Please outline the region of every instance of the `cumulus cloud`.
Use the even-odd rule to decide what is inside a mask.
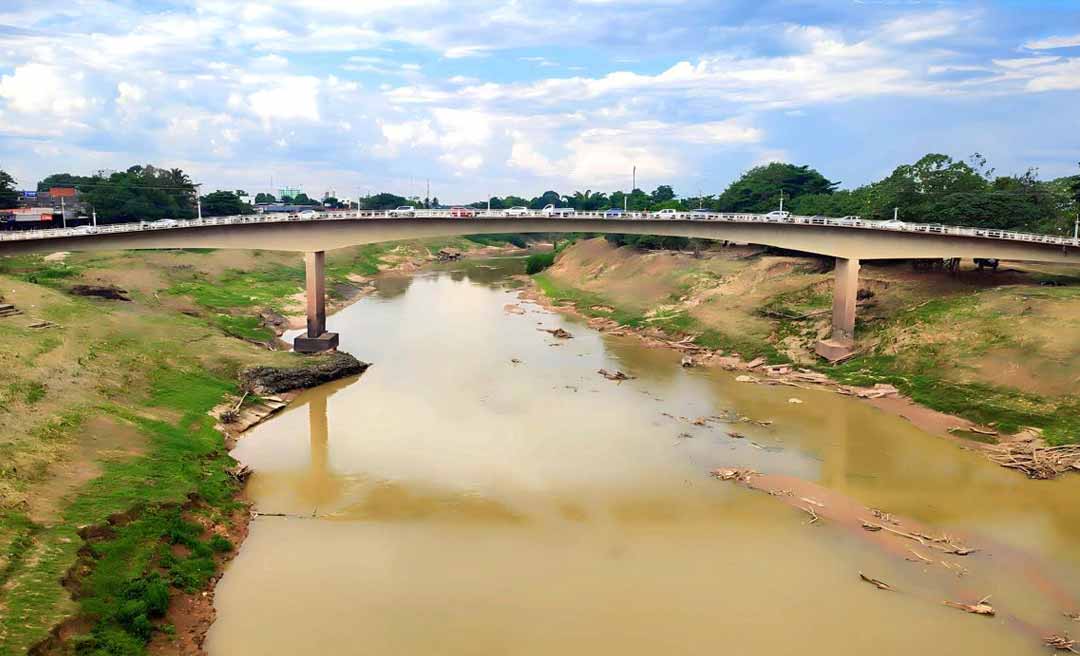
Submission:
[[[53,115],[67,117],[79,115],[91,105],[91,101],[81,95],[81,86],[83,75],[79,72],[67,71],[59,67],[34,63],[28,63],[15,69],[12,74],[0,76],[0,98],[7,100],[7,107],[19,113]]]

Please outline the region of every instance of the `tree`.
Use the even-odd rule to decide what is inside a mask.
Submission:
[[[652,202],[655,204],[661,204],[675,199],[675,194],[672,187],[668,185],[660,185],[650,194]]]
[[[18,195],[15,186],[15,180],[6,172],[0,169],[0,209],[11,209],[18,206]]]
[[[58,173],[47,176],[37,183],[37,191],[44,192],[54,187],[77,187],[94,179],[89,176],[81,176],[68,173]]]
[[[266,193],[260,192],[256,194],[254,202],[257,204],[267,204],[274,203],[277,201],[273,195]]]
[[[147,165],[130,167],[127,171],[114,173],[106,177],[102,174],[87,179],[78,185],[83,201],[90,205],[96,210],[99,223],[110,223],[168,218],[175,219],[189,219],[195,217],[195,186],[183,171],[177,168],[166,170]]]
[[[562,199],[558,192],[551,190],[549,190],[544,192],[539,196],[532,199],[529,203],[529,209],[541,209],[549,204],[558,207],[562,205]]]
[[[201,198],[203,216],[229,216],[254,213],[254,211],[247,203],[243,202],[236,193],[228,191],[216,191]]]
[[[806,166],[799,166],[783,163],[771,163],[750,169],[724,191],[717,200],[718,209],[729,212],[746,212],[761,213],[770,211],[778,208],[782,192],[786,202],[803,195],[812,194],[831,194],[839,183],[830,181],[817,171]]]
[[[408,204],[407,199],[403,197],[388,193],[380,193],[375,195],[366,197],[361,200],[361,208],[369,210],[384,210],[391,209]]]

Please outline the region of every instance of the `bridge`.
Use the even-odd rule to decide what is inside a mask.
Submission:
[[[468,218],[454,217],[449,210],[417,210],[405,216],[383,211],[329,212],[310,219],[283,215],[248,215],[167,222],[118,224],[105,226],[0,233],[0,256],[39,252],[99,250],[197,248],[279,250],[305,253],[306,275],[307,331],[293,342],[298,352],[316,352],[337,347],[338,335],[326,332],[324,251],[350,246],[397,240],[477,234],[522,233],[619,233],[685,237],[763,245],[833,257],[836,261],[832,315],[832,336],[817,343],[816,353],[831,361],[842,359],[853,351],[858,278],[861,260],[974,258],[1080,264],[1079,239],[987,229],[821,217],[698,212],[650,213],[569,212],[552,216],[535,210],[512,216],[501,210],[480,211]]]

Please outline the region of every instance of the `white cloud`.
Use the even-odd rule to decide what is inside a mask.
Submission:
[[[81,95],[82,74],[78,72],[66,71],[57,67],[34,63],[30,63],[16,68],[13,74],[0,77],[0,97],[6,100],[9,108],[18,112],[30,114],[43,114],[61,116],[75,116],[86,110],[92,103]]]
[[[1024,48],[1031,50],[1039,50],[1080,47],[1080,34],[1069,36],[1055,36],[1037,40],[1030,41],[1024,44]]]
[[[250,111],[263,120],[266,125],[275,120],[297,120],[318,121],[320,117],[319,108],[319,90],[320,84],[318,78],[296,76],[294,77],[275,77],[269,87],[255,92],[248,95],[248,103]]]

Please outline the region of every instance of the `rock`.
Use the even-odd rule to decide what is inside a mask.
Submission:
[[[526,312],[520,305],[516,304],[506,304],[502,307],[504,311],[510,314],[524,315]]]
[[[753,369],[759,367],[767,361],[763,357],[759,357],[752,360],[746,364],[746,369]]]
[[[792,397],[794,398],[788,398],[788,403],[793,404],[801,404],[804,402],[800,399]]]
[[[439,261],[454,261],[462,258],[462,252],[456,249],[450,248],[444,248],[439,250],[436,256]]]
[[[358,360],[350,354],[338,352],[310,357],[297,357],[299,365],[288,367],[274,367],[262,366],[245,369],[240,374],[240,381],[257,394],[273,394],[298,389],[305,389],[364,372],[371,365]]]
[[[681,366],[684,368],[691,368],[695,366],[695,363],[692,357],[688,355],[682,357],[681,362]]]
[[[70,287],[70,293],[81,296],[91,296],[103,298],[111,300],[118,300],[128,302],[132,300],[127,296],[128,292],[114,285],[88,285],[81,284]]]
[[[740,375],[735,378],[736,382],[751,383],[756,382],[756,379],[754,377],[747,375]]]

